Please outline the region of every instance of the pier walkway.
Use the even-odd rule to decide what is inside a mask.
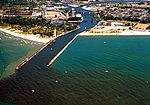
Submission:
[[[52,65],[52,63],[57,57],[60,52],[62,53],[61,51],[69,42],[75,38],[76,38],[76,35],[90,28],[91,28],[96,25],[96,22],[91,12],[86,10],[84,10],[80,7],[76,8],[82,12],[83,20],[84,21],[79,24],[80,28],[80,29],[77,30],[62,36],[58,37],[55,42],[53,42],[50,46],[50,44],[45,46],[37,52],[34,54],[24,62],[15,69],[20,69],[24,68],[25,69],[29,64],[41,66],[46,66],[48,65],[49,67],[51,63]],[[92,23],[91,21],[92,19]]]
[[[78,34],[86,30],[95,26],[96,22],[92,14],[89,14],[90,11],[86,11],[79,7],[77,9],[84,13],[81,15],[83,15],[84,20],[83,22],[79,24],[80,28],[80,29],[62,36],[58,37],[55,42],[54,42],[50,45],[45,46],[45,47],[36,53],[34,54],[37,54],[30,57],[32,58],[28,58],[28,62],[25,62],[25,64],[21,65],[15,73],[7,78],[1,79],[0,84],[0,99],[6,102],[15,103],[19,104],[20,105],[49,105],[54,104],[55,101],[57,105],[61,103],[57,103],[59,99],[59,98],[56,97],[60,95],[54,94],[57,92],[55,91],[62,92],[57,90],[60,89],[61,91],[61,87],[65,88],[65,84],[61,84],[60,77],[64,75],[53,68],[51,67],[53,66],[48,67],[47,65],[52,63],[60,52],[67,47],[66,45],[70,43],[76,38]],[[91,20],[93,20],[93,23],[91,23]]]

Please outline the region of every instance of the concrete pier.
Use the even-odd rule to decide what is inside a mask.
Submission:
[[[77,34],[64,48],[51,60],[48,64],[47,66],[49,66],[62,54],[67,48],[78,36]]]
[[[95,26],[96,24],[96,22],[93,16],[88,13],[89,11],[84,10],[81,8],[76,8],[78,9],[82,12],[87,12],[87,14],[82,14],[83,18],[83,20],[79,25],[80,28],[78,29],[76,29],[68,33],[65,33],[65,35],[62,35],[56,38],[55,41],[57,41],[52,43],[50,42],[48,43],[44,46],[38,51],[28,58],[28,61],[25,60],[22,64],[17,66],[16,69],[16,70],[19,69],[26,69],[26,67],[31,67],[31,65],[36,65],[40,67],[43,66],[50,66],[65,50],[73,41],[77,38],[78,34],[84,31]],[[93,21],[91,24],[91,20]],[[86,29],[85,28],[86,26]]]
[[[21,64],[16,67],[16,70],[20,69],[20,68],[26,64],[28,62],[35,56],[39,53],[45,48],[49,45],[50,45],[56,41],[55,39],[53,40],[51,40],[47,43],[41,48],[29,57],[26,57],[26,58]]]

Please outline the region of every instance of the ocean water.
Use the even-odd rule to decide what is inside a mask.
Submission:
[[[7,78],[0,80],[0,105],[12,105],[12,103],[19,105],[150,105],[150,36],[137,36],[128,37],[122,36],[123,37],[111,36],[80,36],[68,47],[50,67],[48,67],[45,65],[55,54],[59,49],[59,45],[63,44],[67,39],[69,37],[56,39],[57,44],[54,43],[53,46],[49,46],[37,56],[28,63],[22,68],[13,75]],[[7,76],[15,72],[14,71],[13,66],[20,61],[19,59],[28,55],[28,52],[32,51],[35,47],[32,48],[32,43],[7,36],[6,39],[1,32],[0,37],[0,74]],[[88,22],[83,22],[79,31],[84,31],[86,27],[89,28],[91,27],[91,21],[92,17],[87,13],[83,15],[85,20]],[[68,35],[74,34],[75,36],[79,32],[75,32]],[[13,64],[15,60],[17,63]],[[51,51],[51,47],[54,49]],[[51,53],[53,50],[53,54]]]
[[[17,65],[21,64],[21,63],[23,60],[34,52],[38,50],[42,45],[43,44],[39,44],[34,42],[29,41],[14,37],[2,32],[0,32],[0,78],[7,77],[11,75],[15,72],[15,69]]]
[[[0,105],[16,105],[14,104],[2,102],[0,102]]]
[[[56,92],[58,99],[54,105],[150,105],[150,37],[127,37],[123,36],[119,37],[115,37],[93,36],[89,37],[85,36],[81,36],[76,39],[67,49],[51,66],[54,69],[62,73],[62,75],[58,77],[56,82],[62,86]]]
[[[150,105],[150,41],[150,36],[120,36],[122,37],[114,36],[80,36],[75,40],[70,45],[56,60],[50,67],[43,65],[46,58],[42,59],[38,63],[42,65],[36,65],[36,59],[29,63],[28,63],[26,67],[19,71],[13,76],[0,81],[0,100],[3,102],[14,103],[18,105]],[[4,103],[0,104],[1,105],[5,105]]]

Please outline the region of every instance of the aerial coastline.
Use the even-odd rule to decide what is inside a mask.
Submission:
[[[124,27],[117,27],[105,26],[104,28],[104,25],[100,31],[97,29],[100,27],[96,26],[95,27],[83,32],[78,35],[83,36],[96,36],[94,35],[103,36],[149,36],[150,34],[150,30],[140,30],[134,29],[136,30],[126,29],[122,29],[122,30],[120,29]],[[125,28],[127,28],[126,26]]]
[[[81,16],[79,12],[77,14],[76,11],[75,10],[69,11],[65,12],[67,11],[61,10],[57,11],[56,9],[63,9],[61,8],[56,8],[61,6],[54,6],[55,8],[47,6],[43,9],[46,9],[47,15],[42,15],[42,10],[39,11],[41,12],[35,10],[29,17],[28,12],[21,11],[23,10],[21,9],[17,9],[17,13],[14,12],[10,10],[1,10],[0,8],[0,31],[4,32],[6,35],[17,37],[24,40],[29,40],[38,43],[40,43],[39,47],[37,47],[33,52],[32,50],[27,53],[28,54],[22,57],[18,60],[8,65],[4,73],[3,73],[1,78],[8,77],[8,76],[13,74],[16,69],[18,70],[19,69],[35,56],[43,50],[46,46],[51,45],[52,45],[53,41],[54,43],[58,37],[68,34],[79,29],[80,28],[77,24],[77,23],[82,22]],[[68,22],[66,21],[70,20],[74,23]],[[79,20],[76,20],[76,15],[77,15],[77,19]],[[49,9],[52,9],[50,12]],[[13,7],[11,8],[15,8],[17,7]],[[73,21],[72,19],[73,17]]]
[[[94,16],[98,23],[96,26],[79,34],[80,35],[88,36],[89,35],[108,35],[112,36],[116,35],[123,36],[123,35],[130,36],[134,35],[135,36],[146,35],[150,35],[150,7],[150,3],[148,2],[138,2],[128,3],[124,2],[126,3],[115,3],[97,4],[88,6],[84,6],[81,8],[88,10],[94,11]]]
[[[150,61],[149,54],[150,50],[149,45],[150,41],[149,37],[144,36],[150,36],[150,19],[149,21],[150,12],[149,8],[150,2],[121,3],[114,3],[110,2],[103,4],[94,4],[95,0],[90,0],[85,2],[73,0],[61,0],[61,2],[55,3],[45,0],[47,1],[33,1],[36,5],[30,9],[24,7],[20,9],[11,7],[4,10],[2,16],[0,13],[0,32],[6,33],[0,35],[9,37],[14,37],[15,39],[19,39],[20,43],[14,40],[3,43],[1,45],[4,50],[6,45],[10,50],[6,51],[1,49],[0,53],[1,57],[0,62],[5,64],[5,58],[9,60],[8,56],[11,55],[12,63],[8,65],[4,72],[2,70],[2,77],[0,81],[0,101],[23,105],[27,104],[40,105],[61,104],[62,105],[68,104],[69,105],[75,104],[82,105],[99,105],[112,104],[110,105],[123,104],[140,104],[149,103],[148,97],[150,96],[149,91],[150,84],[149,68]],[[17,51],[23,55],[21,57],[13,51]],[[69,8],[65,10],[60,7]],[[93,3],[89,5],[83,6],[89,3]],[[67,4],[66,3],[67,1],[72,1]],[[121,36],[130,36],[128,37],[119,37]],[[22,50],[28,47],[26,51]],[[21,46],[24,42],[25,46]],[[12,73],[13,69],[16,73]],[[0,40],[4,39],[2,36]],[[15,42],[13,48],[13,41]],[[62,6],[64,4],[68,6]],[[5,52],[6,56],[3,56]],[[140,36],[142,37],[135,37]]]
[[[3,14],[2,13],[0,25],[1,26],[0,31],[2,31],[11,35],[40,43],[44,43],[46,45],[50,44],[54,40],[58,37],[79,29],[79,28],[76,23],[82,22],[83,18],[80,12],[75,9],[76,7],[81,6],[82,2],[79,6],[78,4],[80,3],[76,2],[73,5],[71,1],[69,5],[70,6],[71,4],[72,9],[71,11],[61,10],[60,6],[54,6],[46,5],[42,7],[42,9],[38,7],[34,8],[33,9],[32,14],[29,14],[30,10],[23,12],[22,10],[16,9],[16,12],[12,12],[12,10],[2,10]],[[149,21],[149,12],[150,10],[148,10],[149,4],[141,4],[135,3],[131,4],[121,3],[122,4],[114,3],[108,3],[103,4],[96,5],[98,4],[96,4],[88,6],[83,6],[82,9],[89,10],[94,12],[94,16],[98,23],[96,26],[90,29],[86,30],[85,26],[85,31],[78,34],[78,35],[82,36],[97,35],[106,36],[104,35],[111,36],[124,36],[124,35],[128,36],[137,35],[135,36],[144,35],[150,35],[150,29],[149,31],[150,26]],[[130,9],[133,11],[137,12],[137,17],[132,17],[136,14],[133,13],[128,16],[128,12],[125,11],[127,11],[131,12]],[[123,22],[121,21],[126,20],[129,18],[129,21]],[[84,5],[88,3],[89,2],[83,2]],[[138,9],[137,10],[137,6],[142,8]],[[141,13],[139,12],[144,12],[145,14]],[[93,20],[91,20],[92,24]],[[51,64],[50,62],[48,65]],[[110,11],[110,13],[107,12]],[[121,15],[118,14],[121,13]],[[119,20],[120,22],[117,21]]]
[[[56,39],[56,37],[55,36],[47,37],[42,38],[44,37],[40,37],[40,35],[26,34],[28,35],[19,33],[20,31],[21,30],[17,30],[9,29],[9,31],[6,27],[6,29],[2,28],[0,28],[0,31],[4,32],[10,35],[24,39],[36,42],[45,44],[51,41]],[[79,29],[79,27],[76,28],[76,29],[65,32],[59,35],[57,35],[57,37],[61,36],[74,31]]]
[[[18,37],[34,41],[41,43],[47,43],[51,40],[55,39],[57,37],[73,31],[79,28],[77,24],[77,23],[82,22],[82,19],[81,14],[74,9],[73,9],[70,11],[61,10],[62,8],[57,8],[56,6],[50,7],[48,4],[45,8],[44,6],[42,11],[42,9],[39,9],[37,12],[37,8],[32,9],[32,14],[28,14],[31,12],[30,10],[24,11],[21,10],[23,9],[17,9],[16,7],[12,7],[10,8],[16,9],[17,13],[13,11],[9,10],[1,10],[0,8],[1,13],[0,14],[0,31],[2,31]],[[60,7],[59,5],[58,7]],[[59,9],[59,11],[57,10]],[[44,11],[44,15],[43,13]]]
[[[15,31],[14,29],[13,31],[1,28],[0,27],[0,31],[4,32],[10,35],[12,35],[16,37],[19,37],[20,38],[29,40],[40,43],[46,43],[50,41],[50,40],[54,40],[54,38],[53,37],[49,38],[48,37],[46,38],[41,38],[37,35],[28,35],[17,33],[16,29]],[[18,30],[18,32],[19,32],[19,31]]]

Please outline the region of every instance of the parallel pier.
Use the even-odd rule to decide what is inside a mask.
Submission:
[[[29,61],[39,53],[45,48],[49,45],[52,45],[56,40],[59,36],[63,36],[62,35],[58,35],[58,37],[52,40],[51,40],[48,42],[41,48],[29,57],[24,60],[21,64],[16,67],[16,71],[17,70],[19,69],[27,63],[29,62],[27,61]],[[72,32],[77,30],[81,28],[79,27],[76,28],[76,29],[69,31],[63,34],[64,35],[65,35]],[[51,63],[48,64],[48,67],[54,60],[54,58],[51,62]],[[55,59],[56,59],[56,58],[55,57]]]
[[[50,61],[47,66],[49,66],[62,54],[66,49],[78,36],[77,34],[64,48],[62,50]]]
[[[47,66],[49,66],[60,56],[63,51],[65,51],[66,48],[77,38],[78,34],[90,28],[91,28],[96,25],[96,22],[93,16],[93,14],[91,14],[87,13],[91,11],[89,11],[83,10],[83,9],[79,7],[80,8],[76,8],[82,12],[83,20],[84,21],[79,24],[80,29],[76,30],[75,30],[72,32],[66,34],[62,36],[58,36],[60,37],[56,38],[56,42],[54,43],[49,43],[44,46],[38,51],[31,56],[20,65],[15,68],[18,69],[22,69],[22,68],[26,69],[26,67],[30,67],[29,65]],[[91,20],[93,21],[91,24]],[[86,14],[83,13],[86,12]],[[51,46],[48,46],[49,45]]]
[[[45,48],[49,45],[50,45],[56,41],[56,39],[52,39],[54,40],[51,40],[47,43],[41,48],[29,57],[24,60],[21,64],[16,67],[16,71],[17,70],[19,69],[23,66],[35,56],[39,53]]]

